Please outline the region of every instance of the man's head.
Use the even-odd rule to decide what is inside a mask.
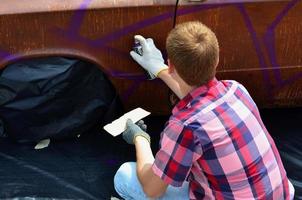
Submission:
[[[188,22],[177,25],[169,34],[166,43],[166,47],[169,59],[171,64],[174,65],[178,75],[190,86],[198,86],[206,83],[213,78],[214,78],[219,59],[219,47],[217,39],[214,33],[210,29],[200,22],[196,21]]]

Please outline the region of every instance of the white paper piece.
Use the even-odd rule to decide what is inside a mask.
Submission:
[[[135,123],[147,116],[151,113],[141,108],[137,108],[125,114],[119,118],[108,124],[103,127],[106,131],[115,137],[116,136],[120,134],[124,131],[125,131],[127,118],[128,119],[130,119]]]
[[[48,147],[50,143],[50,139],[43,139],[45,140],[41,140],[35,147],[35,149],[42,149]]]

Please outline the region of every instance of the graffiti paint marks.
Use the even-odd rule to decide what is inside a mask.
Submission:
[[[258,28],[258,23],[256,27],[256,21],[253,21],[252,15],[247,12],[246,1],[232,1],[227,1],[205,4],[199,4],[187,7],[186,6],[178,8],[177,16],[189,15],[193,13],[203,12],[207,10],[212,10],[227,7],[233,7],[237,9],[242,17],[247,31],[254,48],[251,51],[255,51],[261,71],[264,85],[267,92],[272,92],[272,87],[275,91],[286,85],[287,85],[301,78],[301,73],[297,74],[287,79],[283,80],[281,74],[280,65],[277,57],[275,43],[277,42],[275,36],[275,31],[277,27],[287,15],[300,1],[296,0],[289,1],[288,3],[284,2],[285,7],[280,9],[279,13],[266,28],[265,36],[258,36],[255,28]],[[46,37],[54,38],[67,43],[73,43],[82,44],[93,52],[103,51],[112,56],[122,60],[130,59],[128,51],[122,50],[111,46],[111,42],[119,41],[123,37],[138,32],[143,29],[162,22],[166,20],[173,20],[174,16],[174,10],[156,14],[147,18],[141,18],[141,20],[125,26],[120,26],[117,30],[97,38],[93,39],[81,35],[80,31],[86,23],[84,19],[87,15],[89,8],[94,1],[90,0],[83,0],[79,8],[74,11],[69,22],[65,28],[52,27],[48,27],[52,34]],[[126,68],[124,71],[114,70],[110,65],[106,66],[106,72],[109,76],[120,79],[131,80],[136,87],[145,82],[143,73],[129,73]],[[4,49],[1,55],[2,59],[7,60],[12,60],[23,55],[9,55]],[[133,94],[129,94],[130,88],[134,88],[134,85],[130,85],[126,93],[121,96],[129,97]],[[269,71],[273,72],[273,77],[268,74]],[[268,62],[264,58],[268,58]]]

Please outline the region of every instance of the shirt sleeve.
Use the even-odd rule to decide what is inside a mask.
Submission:
[[[176,187],[180,187],[186,179],[189,173],[193,163],[194,158],[196,156],[194,152],[195,148],[195,138],[192,130],[184,125],[180,122],[173,121],[169,121],[169,123],[161,134],[160,149],[155,156],[155,160],[152,167],[154,173],[162,179],[166,183]]]

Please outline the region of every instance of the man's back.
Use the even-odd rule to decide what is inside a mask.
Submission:
[[[196,89],[192,92],[177,105],[169,122],[180,121],[183,125],[183,129],[193,131],[194,149],[192,167],[187,177],[190,183],[190,198],[196,199],[289,199],[288,182],[285,171],[278,152],[274,143],[263,124],[256,106],[246,90],[242,85],[234,81],[218,81],[215,79],[208,84]],[[171,125],[168,125],[166,129],[163,133],[162,143],[165,143],[165,134],[171,133]]]
[[[131,56],[145,69],[164,81],[167,85],[181,100],[175,107],[167,125],[161,135],[160,148],[154,159],[149,142],[149,135],[136,125],[129,122],[123,136],[126,141],[136,146],[137,167],[131,163],[126,164],[119,169],[116,177],[127,177],[128,182],[138,183],[137,179],[131,178],[135,167],[141,186],[140,192],[129,187],[117,187],[117,191],[124,197],[132,199],[138,195],[129,195],[130,193],[145,194],[149,197],[167,199],[289,199],[289,183],[277,149],[272,139],[266,130],[261,120],[257,107],[243,86],[234,81],[218,81],[214,78],[219,60],[219,45],[215,34],[201,22],[195,21],[177,25],[169,34],[166,41],[166,48],[168,56],[168,67],[164,62],[161,52],[156,47],[151,38],[146,39],[141,36],[135,36],[142,46],[144,54],[140,55],[132,51]],[[176,192],[173,187],[181,187]],[[186,181],[189,180],[189,187]]]

